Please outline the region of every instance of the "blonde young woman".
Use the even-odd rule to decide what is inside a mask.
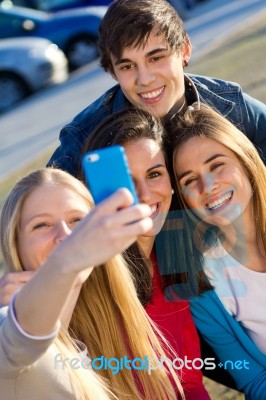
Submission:
[[[63,171],[48,168],[35,171],[19,181],[8,196],[3,208],[1,218],[1,244],[5,263],[9,270],[28,282],[18,283],[18,290],[11,300],[9,307],[2,308],[0,314],[0,371],[1,397],[10,400],[19,398],[30,400],[36,399],[55,400],[78,399],[82,400],[129,399],[176,399],[172,383],[182,390],[173,370],[158,368],[148,375],[147,370],[130,370],[124,367],[116,375],[111,368],[99,371],[106,379],[96,376],[88,362],[88,357],[122,358],[126,356],[130,359],[147,357],[152,358],[164,356],[156,328],[155,333],[137,298],[134,285],[125,263],[119,253],[134,242],[139,234],[143,234],[151,228],[150,209],[144,205],[131,206],[133,199],[129,192],[124,189],[120,190],[92,211],[92,202],[90,194],[82,183]],[[30,273],[25,277],[24,272]]]
[[[227,370],[235,380],[238,388],[244,392],[247,399],[258,400],[266,399],[266,315],[265,310],[266,290],[266,168],[253,144],[238,129],[222,116],[205,106],[191,108],[183,118],[176,121],[176,129],[172,132],[173,146],[173,164],[178,190],[189,220],[193,222],[192,228],[185,240],[193,239],[195,248],[203,258],[202,266],[209,283],[213,286],[213,290],[205,291],[203,295],[192,299],[191,306],[196,324],[205,339],[212,347],[222,363],[219,367]],[[195,256],[186,251],[187,265],[195,265]],[[196,269],[188,271],[188,277],[196,274]]]

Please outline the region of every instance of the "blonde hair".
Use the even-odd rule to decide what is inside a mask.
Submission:
[[[119,359],[129,354],[133,358],[142,358],[147,355],[148,359],[166,357],[161,344],[172,354],[168,344],[156,327],[146,314],[137,297],[133,281],[127,266],[121,255],[114,257],[105,264],[94,269],[89,278],[83,285],[70,323],[69,332],[61,332],[58,339],[59,347],[64,349],[64,354],[75,351],[75,345],[71,336],[83,342],[87,347],[91,358],[104,356],[109,359],[115,357]],[[18,230],[21,212],[25,200],[30,193],[39,186],[49,182],[58,185],[66,186],[73,190],[88,202],[90,208],[92,208],[92,199],[87,189],[80,181],[63,171],[51,168],[46,168],[35,171],[19,181],[9,195],[4,205],[1,218],[1,245],[5,261],[11,271],[21,271],[23,268],[20,262],[17,246]],[[177,398],[171,378],[182,397],[182,389],[178,378],[173,369],[169,368],[158,368],[148,375],[147,371],[139,371],[137,376],[125,368],[117,374],[113,374],[110,369],[101,369],[100,374],[109,381],[111,389],[119,399],[146,399],[150,400],[159,399],[166,400]],[[86,378],[82,371],[68,368],[76,398],[83,400],[98,398],[102,400],[112,396],[109,390],[105,388],[100,378],[96,379],[92,369]],[[95,383],[100,382],[94,393],[90,382]],[[103,393],[97,394],[97,389]]]
[[[184,116],[175,119],[173,126],[175,126],[172,133],[173,143],[172,141],[173,157],[174,161],[177,153],[181,145],[193,137],[209,138],[231,150],[240,162],[250,182],[253,192],[253,208],[255,216],[259,241],[262,243],[264,250],[266,250],[266,192],[266,168],[258,152],[252,142],[234,125],[228,120],[217,112],[205,105],[201,104],[200,107],[193,107],[186,112]],[[176,178],[179,194],[182,199],[181,191]]]

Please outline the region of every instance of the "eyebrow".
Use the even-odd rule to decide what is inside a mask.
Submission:
[[[153,166],[149,168],[148,168],[146,172],[150,172],[152,170],[158,168],[162,168],[160,167],[165,168],[167,167],[163,164],[157,164]]]
[[[212,156],[205,161],[204,160],[204,165],[208,164],[209,163],[215,159],[219,157],[227,157],[223,154],[218,154],[220,153],[216,154]],[[191,170],[187,170],[189,171],[186,171],[177,177],[179,181],[183,178],[191,173],[193,173],[193,171]]]
[[[164,47],[160,48],[157,48],[153,50],[152,50],[145,55],[145,58],[148,58],[156,54],[161,53],[167,51],[168,51],[168,47]],[[128,58],[124,58],[117,60],[115,63],[115,65],[118,65],[123,63],[132,62],[132,60]]]

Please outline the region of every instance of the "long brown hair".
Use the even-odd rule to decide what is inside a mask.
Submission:
[[[163,142],[164,130],[160,120],[143,110],[131,108],[115,113],[107,118],[100,124],[99,124],[88,138],[83,147],[83,153],[113,145],[123,145],[134,142],[141,139],[149,139],[154,140],[163,151]],[[137,293],[141,303],[145,306],[150,302],[152,290],[152,280],[147,266],[147,262],[139,246],[135,243],[123,253],[130,268],[135,281]],[[84,177],[81,167],[79,177],[84,181]]]

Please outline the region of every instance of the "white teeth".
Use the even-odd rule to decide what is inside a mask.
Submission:
[[[208,209],[213,210],[214,210],[218,208],[224,204],[226,203],[226,201],[232,197],[233,192],[230,192],[226,194],[218,200],[215,201],[211,203],[207,203],[206,206]]]
[[[157,208],[157,205],[152,205],[150,206],[152,214],[156,212]]]
[[[152,99],[157,97],[163,92],[164,88],[163,86],[161,89],[157,90],[147,93],[139,94],[145,99]]]

